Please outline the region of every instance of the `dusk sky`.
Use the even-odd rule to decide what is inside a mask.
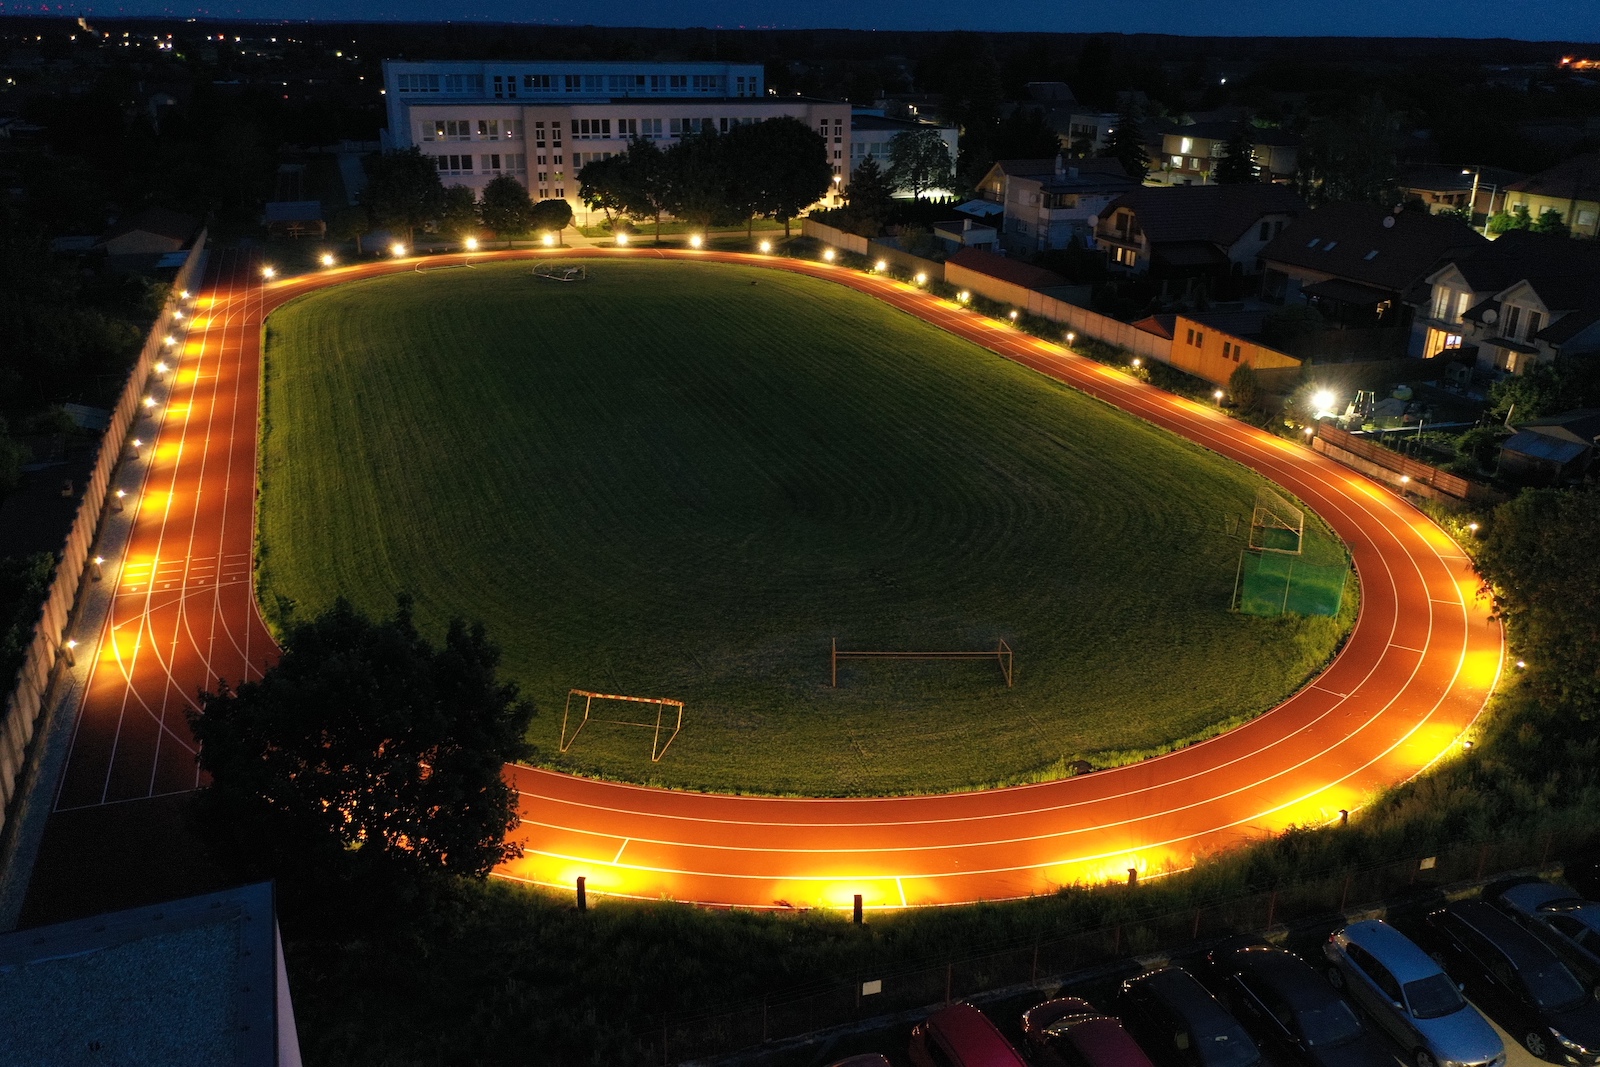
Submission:
[[[555,24],[885,29],[950,29],[1154,32],[1188,35],[1508,37],[1530,40],[1595,40],[1600,37],[1600,0],[1548,0],[1530,5],[1506,4],[1497,0],[1212,0],[1206,4],[1187,0],[1021,0],[994,6],[954,0],[818,0],[800,5],[789,0],[600,0],[582,4],[529,3],[525,0],[245,0],[233,3],[133,3],[75,8],[103,16],[140,15],[393,21],[508,21]],[[0,13],[41,13],[62,10],[59,6],[0,2]]]

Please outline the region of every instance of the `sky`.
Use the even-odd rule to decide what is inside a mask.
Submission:
[[[479,21],[642,26],[697,26],[927,30],[958,29],[1021,31],[1162,33],[1202,36],[1326,36],[1510,37],[1526,40],[1600,40],[1600,0],[1542,0],[1529,4],[1508,4],[1501,0],[1015,0],[1002,4],[975,3],[970,0],[644,0],[583,0],[579,3],[544,0],[232,0],[186,3],[163,0],[129,0],[79,9],[103,16],[142,15],[390,21]],[[0,11],[21,14],[47,6],[0,1]]]

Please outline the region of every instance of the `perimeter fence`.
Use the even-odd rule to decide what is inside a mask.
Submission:
[[[1144,914],[1140,897],[1149,891],[1136,885],[1096,888],[1112,899],[1098,914],[1123,913],[1122,920],[1058,935],[992,945],[988,952],[869,969],[704,1012],[670,1013],[657,1020],[653,1032],[639,1035],[647,1061],[666,1065],[726,1056],[773,1042],[876,1017],[933,1006],[1012,987],[1022,987],[1117,960],[1238,933],[1270,930],[1276,925],[1336,915],[1435,891],[1445,886],[1591,854],[1600,839],[1587,828],[1473,843],[1383,863],[1309,870],[1275,886],[1244,894],[1231,893],[1185,907]]]

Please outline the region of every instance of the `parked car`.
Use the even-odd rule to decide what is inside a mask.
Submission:
[[[1455,902],[1429,914],[1426,920],[1451,974],[1462,982],[1475,1003],[1508,1032],[1519,1038],[1533,1055],[1560,1063],[1590,1067],[1600,1063],[1600,1005],[1552,949],[1485,900]]]
[[[1290,952],[1265,944],[1249,944],[1213,952],[1210,958],[1234,1014],[1271,1051],[1279,1052],[1283,1058],[1314,1067],[1392,1067],[1393,1057],[1381,1041],[1367,1029],[1353,1009],[1309,964]]]
[[[1153,1060],[1165,1067],[1256,1067],[1261,1061],[1260,1051],[1236,1019],[1188,972],[1176,967],[1166,967],[1128,979],[1122,984],[1119,1011],[1128,1029]]]
[[[1577,897],[1563,887],[1540,881],[1530,881],[1503,889],[1495,898],[1496,903],[1549,945],[1587,986],[1592,988],[1600,983],[1600,903]]]
[[[1153,1067],[1149,1059],[1115,1017],[1105,1015],[1083,1000],[1076,998],[1057,998],[1038,1005],[1022,1015],[1022,1024],[1026,1042],[1036,1061],[1046,1067]]]
[[[1403,935],[1380,919],[1354,923],[1334,932],[1324,947],[1329,982],[1365,1011],[1378,1027],[1404,1048],[1418,1067],[1501,1067],[1507,1058],[1502,1040],[1484,1018],[1465,999],[1437,962]]]
[[[913,1028],[908,1052],[910,1060],[918,1067],[1028,1067],[1026,1062],[985,1015],[972,1005],[960,1001],[939,1011]]]

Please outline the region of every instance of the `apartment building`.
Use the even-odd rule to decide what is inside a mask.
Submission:
[[[635,137],[658,141],[663,149],[682,137],[710,128],[719,132],[783,115],[798,118],[823,136],[836,184],[828,200],[837,203],[850,177],[851,110],[848,103],[769,95],[760,64],[530,61],[383,62],[388,127],[382,136],[385,149],[417,148],[434,159],[444,184],[480,189],[497,175],[510,174],[525,184],[536,199],[567,199],[581,214],[578,175],[586,164],[623,152]]]

